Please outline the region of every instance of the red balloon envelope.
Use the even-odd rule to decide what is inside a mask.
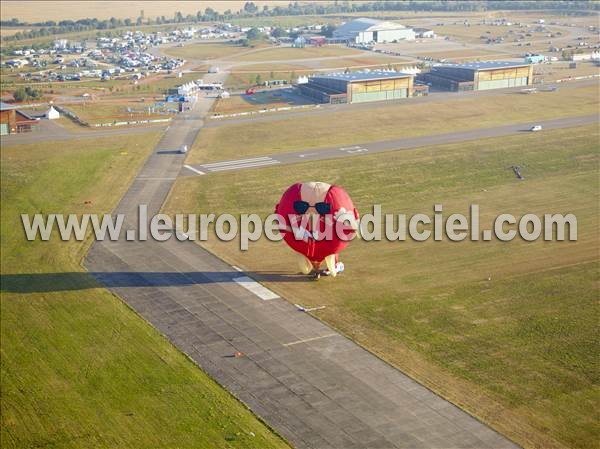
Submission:
[[[324,260],[330,272],[334,276],[339,270],[335,269],[338,255],[354,237],[358,228],[358,221],[359,215],[348,193],[341,187],[321,182],[307,182],[293,184],[284,193],[276,207],[275,212],[281,216],[281,221],[286,224],[281,231],[284,236],[284,240],[292,249],[305,257],[305,263],[301,263],[301,268],[303,272],[307,273],[313,270],[317,271]]]

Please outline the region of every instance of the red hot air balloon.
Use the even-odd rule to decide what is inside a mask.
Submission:
[[[358,221],[359,215],[350,197],[344,189],[338,186],[320,182],[293,183],[284,193],[275,210],[285,227],[281,229],[286,243],[295,251],[303,256],[300,261],[300,269],[305,275],[314,271],[317,278],[321,275],[320,267],[324,260],[327,267],[325,274],[334,276],[343,270],[344,266],[339,260],[338,255],[354,237],[358,228]]]

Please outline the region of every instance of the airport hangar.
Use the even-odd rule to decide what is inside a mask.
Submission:
[[[533,85],[533,66],[529,63],[504,61],[489,61],[458,64],[445,64],[432,66],[430,71],[419,75],[418,79],[437,89],[453,91],[480,90],[526,86]]]
[[[346,103],[355,103],[399,99],[413,96],[415,88],[413,83],[414,75],[405,73],[397,72],[373,71],[369,72],[333,73],[308,77],[308,83],[299,85],[302,94],[319,102],[335,104]]]
[[[414,30],[393,22],[384,21],[368,18],[359,18],[346,23],[337,28],[333,33],[332,40],[339,42],[343,41],[356,44],[382,43],[403,40],[415,40],[415,34]]]

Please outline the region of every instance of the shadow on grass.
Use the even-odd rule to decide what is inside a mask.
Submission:
[[[34,293],[84,290],[98,288],[166,287],[188,286],[198,284],[227,283],[234,282],[236,278],[247,276],[259,282],[311,282],[310,278],[304,275],[279,272],[247,272],[229,271],[227,272],[77,272],[8,274],[0,276],[0,288],[1,292],[22,293]]]

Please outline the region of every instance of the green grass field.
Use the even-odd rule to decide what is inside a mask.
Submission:
[[[256,86],[257,75],[259,75],[261,82],[272,80],[285,80],[291,83],[300,74],[294,71],[268,71],[270,72],[258,73],[260,72],[252,73],[230,73],[225,80],[224,87],[227,89],[245,89],[252,86]]]
[[[352,68],[357,69],[365,67],[386,67],[389,65],[400,68],[407,65],[411,65],[411,60],[407,58],[395,57],[373,53],[373,55],[361,55],[338,58],[319,60],[312,60],[308,59],[304,61],[300,60],[293,63],[277,62],[265,62],[253,64],[244,64],[233,67],[232,72],[267,72],[272,70],[279,71],[308,71]]]
[[[88,93],[98,97],[109,97],[113,99],[135,96],[139,98],[152,96],[156,96],[162,99],[169,90],[187,82],[194,81],[201,77],[203,72],[209,68],[206,64],[194,67],[195,72],[184,74],[180,77],[173,75],[145,77],[136,86],[130,79],[112,79],[107,81],[93,80],[58,82],[31,82],[18,78],[13,74],[5,75],[6,71],[0,74],[1,78],[0,89],[3,95],[11,96],[18,85],[33,86],[42,91],[45,97],[50,99],[58,97],[60,105],[60,96],[79,96],[84,93]]]
[[[239,156],[259,155],[304,149],[363,143],[389,139],[504,125],[570,116],[593,114],[598,111],[598,87],[591,86],[527,95],[517,93],[472,99],[452,100],[436,103],[379,105],[371,110],[349,111],[267,122],[232,125],[205,129],[194,145],[188,157],[188,162],[197,163],[234,158]],[[240,148],[244,148],[244,153],[240,155]]]
[[[489,25],[481,25],[481,24],[465,26],[460,20],[459,23],[449,23],[442,26],[434,26],[433,29],[439,36],[450,36],[455,39],[463,42],[479,44],[486,41],[480,37],[484,36],[492,39],[500,37],[504,38],[509,42],[515,39],[518,34],[524,34],[529,33],[533,35],[530,38],[525,40],[540,39],[545,37],[546,31],[551,33],[559,30],[551,26],[546,28],[544,32],[537,32],[532,29],[524,30],[515,25],[511,26],[505,26],[501,27]]]
[[[212,59],[228,57],[241,53],[249,51],[250,49],[237,44],[217,43],[210,43],[205,43],[186,44],[184,47],[172,47],[166,50],[166,53],[172,56],[187,59]]]
[[[116,121],[158,119],[172,117],[174,114],[160,114],[156,112],[148,112],[148,108],[150,108],[154,105],[154,101],[150,100],[142,102],[138,100],[130,98],[126,98],[120,101],[116,101],[112,99],[68,104],[65,108],[74,113],[83,120],[91,124],[100,123],[110,123]],[[132,112],[127,112],[129,107]]]
[[[596,446],[600,436],[598,414],[599,346],[596,305],[598,284],[599,218],[597,197],[599,158],[597,125],[583,127],[408,150],[340,160],[326,161],[178,179],[165,207],[166,212],[255,213],[269,215],[286,187],[296,181],[321,180],[345,186],[362,215],[379,203],[387,213],[433,213],[433,204],[443,203],[445,217],[452,213],[468,214],[469,204],[480,204],[482,229],[489,228],[498,213],[511,213],[518,217],[526,213],[575,213],[578,221],[578,242],[526,242],[519,239],[509,242],[376,242],[354,241],[342,256],[347,271],[340,278],[311,282],[264,282],[291,301],[309,306],[327,305],[317,316],[528,448],[566,447],[588,449]],[[258,274],[297,273],[296,257],[284,244],[259,240],[246,252],[239,252],[237,242],[219,243],[214,236],[204,245],[231,263]],[[525,181],[517,181],[509,166],[522,165]],[[251,150],[236,157],[256,154]]]
[[[235,95],[225,99],[217,99],[214,104],[211,112],[215,114],[229,114],[247,111],[254,111],[269,108],[286,107],[290,105],[284,98],[270,95],[268,91],[256,95],[255,99],[259,97],[265,102],[257,103],[249,103],[242,95]]]
[[[351,48],[340,46],[328,45],[330,46],[316,47],[308,46],[304,48],[278,47],[268,48],[258,51],[248,53],[244,55],[240,55],[234,59],[237,61],[255,61],[259,62],[263,61],[280,60],[308,59],[324,57],[339,57],[362,54],[363,52]]]
[[[92,146],[74,141],[13,146],[1,150],[1,259],[2,271],[1,320],[1,439],[3,448],[29,448],[38,447],[71,448],[137,447],[160,448],[192,447],[211,448],[287,447],[285,443],[121,301],[99,285],[82,269],[80,262],[90,243],[59,242],[56,235],[50,242],[26,242],[19,218],[19,213],[105,213],[112,209],[159,138],[159,134],[97,138]],[[49,278],[39,292],[27,293],[40,273],[71,273],[61,280]]]

